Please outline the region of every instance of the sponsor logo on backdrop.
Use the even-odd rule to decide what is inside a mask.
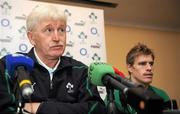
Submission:
[[[68,50],[65,54],[65,56],[73,58],[73,57],[69,51]]]
[[[13,38],[11,36],[7,36],[4,38],[0,38],[0,42],[11,42]]]
[[[101,45],[100,43],[97,43],[93,45],[92,43],[91,48],[95,48],[100,49]]]
[[[12,5],[11,7],[7,1],[6,1],[1,4],[0,5],[0,6],[2,10],[1,9],[2,13],[1,11],[2,15],[9,15],[11,13],[9,12],[12,7]]]
[[[70,25],[67,25],[66,28],[66,32],[71,32],[71,28]]]
[[[19,34],[21,35],[20,38],[22,39],[26,39],[26,28],[27,27],[23,26],[19,29],[18,30]]]
[[[69,34],[73,35],[72,29],[70,25],[68,25],[67,24],[66,29],[67,34]]]
[[[8,27],[10,25],[10,21],[8,19],[4,18],[2,19],[1,20],[1,26],[4,27]]]
[[[65,9],[64,12],[64,14],[68,17],[72,15],[71,12],[67,9]]]
[[[98,87],[98,90],[100,94],[104,94],[106,90],[105,87]]]
[[[75,22],[75,25],[78,26],[84,26],[86,22],[82,20],[78,21],[80,22]]]
[[[27,52],[28,48],[29,47],[25,44],[23,43],[19,45],[19,51],[22,52]]]
[[[87,55],[87,49],[83,48],[80,49],[80,54],[83,56]]]
[[[91,34],[96,35],[98,32],[97,28],[93,27],[91,29]]]
[[[91,27],[90,31],[92,35],[95,35],[99,37],[100,36],[98,32],[98,29],[95,27]]]
[[[0,51],[0,58],[8,54],[10,54],[9,50],[8,52],[6,48],[2,48]]]
[[[85,44],[85,40],[87,39],[87,35],[83,32],[79,32],[81,33],[78,35],[78,38],[82,41],[79,43],[84,44]]]
[[[73,41],[69,41],[66,45],[68,47],[73,47],[74,46],[74,42]]]
[[[95,24],[98,17],[96,16],[94,12],[91,12],[89,16],[90,19],[92,24]]]
[[[93,55],[92,60],[96,62],[101,60],[101,56],[100,58],[97,53],[93,53],[95,54]]]
[[[15,19],[22,20],[26,20],[26,17],[28,17],[24,14],[21,15],[23,16],[15,16]]]

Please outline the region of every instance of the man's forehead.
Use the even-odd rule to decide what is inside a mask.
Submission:
[[[146,62],[153,61],[153,59],[151,55],[140,55],[135,58],[135,62],[142,62],[143,61],[145,62],[148,61]]]
[[[39,29],[45,28],[50,26],[61,27],[66,27],[66,23],[62,21],[57,20],[59,21],[49,20],[44,20],[40,22],[36,27],[37,28],[41,28]]]
[[[61,20],[48,19],[43,19],[45,20],[41,20],[40,23],[42,24],[46,24],[57,23],[65,25],[66,24],[65,21]]]

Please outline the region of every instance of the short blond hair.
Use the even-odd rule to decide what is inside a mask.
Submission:
[[[50,5],[38,5],[34,8],[33,9],[28,16],[26,22],[27,31],[33,31],[35,29],[36,25],[37,25],[43,20],[47,19],[60,20],[65,22],[66,25],[67,18],[63,11],[60,10],[54,6]]]

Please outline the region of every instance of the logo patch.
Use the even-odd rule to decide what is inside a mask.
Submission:
[[[66,86],[68,94],[69,93],[73,93],[75,91],[73,89],[74,85],[69,82],[68,82]]]

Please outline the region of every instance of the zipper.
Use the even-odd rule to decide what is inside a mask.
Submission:
[[[53,89],[53,80],[52,82],[53,78],[53,72],[50,72],[50,89]]]
[[[53,89],[53,83],[51,79],[50,82],[50,89]]]

